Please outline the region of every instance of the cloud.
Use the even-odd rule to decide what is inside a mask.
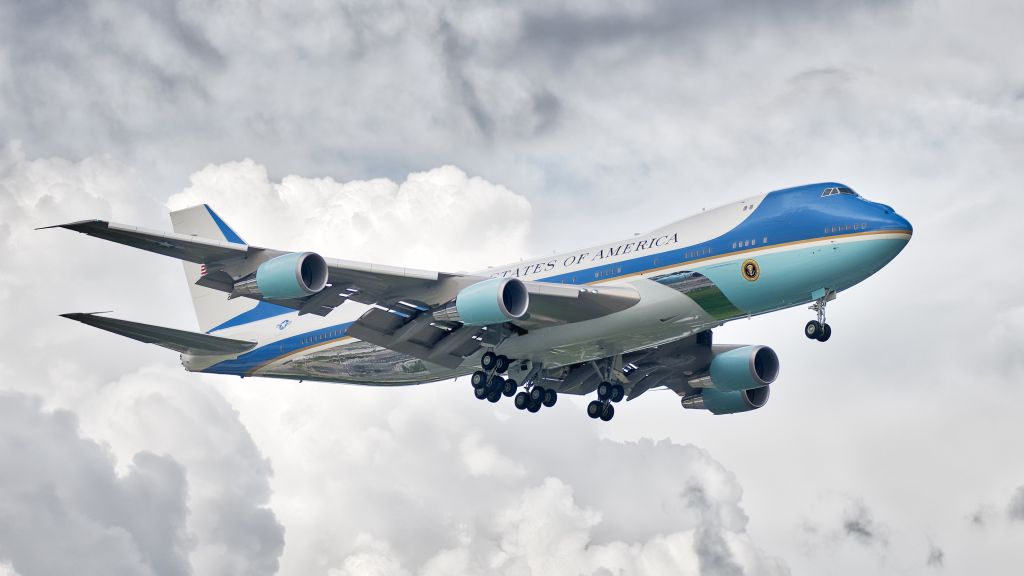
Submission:
[[[181,286],[181,265],[168,259],[165,268],[144,274],[150,289],[141,292],[139,266],[154,264],[151,255],[58,230],[34,231],[34,227],[96,217],[165,228],[166,214],[161,202],[137,194],[138,174],[108,157],[90,157],[74,163],[60,158],[28,159],[17,142],[0,149],[0,219],[13,224],[4,240],[5,273],[0,279],[0,299],[10,326],[31,326],[32,330],[5,330],[0,337],[5,360],[0,364],[0,394],[33,394],[46,409],[60,408],[52,419],[76,423],[69,427],[84,437],[99,440],[117,457],[107,465],[123,478],[105,506],[129,520],[116,520],[134,535],[122,544],[125,563],[136,557],[158,573],[275,574],[284,544],[284,530],[269,507],[271,469],[229,403],[214,389],[201,386],[178,367],[176,358],[164,350],[71,326],[56,313],[72,310],[93,310],[116,302],[120,316],[169,325],[187,326],[188,302],[164,293],[162,286]],[[20,460],[48,462],[38,454],[17,451],[0,454],[0,467],[17,470]],[[88,545],[65,555],[87,568],[110,552],[99,544],[92,559]],[[38,469],[39,485],[85,474],[52,466]],[[181,477],[182,511],[176,512],[160,490],[173,491],[168,479]],[[29,509],[57,500],[63,510],[62,492],[33,494]],[[35,279],[41,266],[61,273],[41,283]],[[187,532],[187,547],[161,521]],[[93,488],[84,483],[74,498],[87,500]],[[22,546],[15,534],[4,534],[0,543]],[[41,573],[35,568],[23,568],[13,553],[15,569],[24,574]],[[132,525],[133,511],[153,509]],[[145,554],[131,552],[131,545],[144,550]]]
[[[248,229],[238,231],[250,244],[296,249],[316,249],[329,256],[426,268],[480,268],[516,259],[525,253],[531,218],[530,202],[504,187],[467,174],[453,165],[411,174],[400,184],[382,178],[368,181],[337,182],[330,178],[284,177],[280,183],[270,182],[265,167],[248,160],[209,166],[191,176],[191,185],[168,201],[173,210],[204,202],[215,206],[223,218],[245,222]]]
[[[275,461],[275,492],[271,505],[288,528],[289,544],[282,559],[282,571],[308,574],[322,562],[341,573],[374,569],[387,573],[464,574],[597,572],[654,574],[668,572],[786,574],[785,564],[761,550],[746,531],[747,519],[741,507],[742,492],[734,476],[699,448],[665,441],[620,442],[600,439],[592,427],[563,425],[561,418],[574,413],[585,423],[582,407],[567,399],[556,408],[565,412],[527,417],[506,405],[482,411],[465,380],[393,391],[315,386],[281,387],[270,381],[227,382],[227,394],[249,421],[262,423],[256,439]],[[557,437],[558,450],[545,448]],[[643,474],[623,474],[623,470],[644,470]]]
[[[878,544],[885,546],[887,542],[884,528],[876,523],[870,510],[861,502],[855,502],[845,511],[842,521],[842,530],[844,535],[864,545],[871,545]]]
[[[1016,489],[1011,498],[1007,507],[1007,514],[1011,520],[1016,521],[1024,522],[1024,485]]]
[[[0,162],[0,246],[3,250],[0,295],[7,329],[0,333],[0,388],[40,394],[46,410],[62,406],[79,415],[84,436],[109,444],[123,476],[135,453],[159,446],[187,471],[191,519],[219,500],[216,491],[198,507],[194,491],[244,476],[245,494],[262,499],[261,480],[274,488],[270,508],[288,531],[282,573],[322,573],[329,568],[308,560],[335,544],[316,533],[315,511],[326,493],[291,471],[319,472],[302,461],[306,445],[279,445],[270,433],[301,433],[324,462],[388,442],[373,414],[393,414],[387,407],[354,399],[366,392],[400,405],[409,394],[442,421],[458,409],[489,413],[492,406],[462,405],[464,390],[363,391],[317,386],[317,400],[334,408],[311,422],[302,408],[262,422],[253,389],[273,400],[314,385],[231,383],[179,374],[172,355],[57,319],[57,312],[114,308],[125,317],[185,328],[192,326],[178,266],[167,260],[60,231],[32,232],[31,227],[95,216],[166,229],[164,205],[204,165],[228,178],[235,162],[251,157],[259,197],[274,198],[290,175],[303,175],[302,190],[329,175],[338,186],[388,181],[373,197],[395,202],[409,175],[447,164],[531,201],[528,232],[502,216],[474,214],[461,246],[438,227],[447,254],[432,261],[441,268],[492,264],[482,254],[460,255],[481,234],[514,233],[501,259],[607,241],[752,193],[812,180],[839,179],[909,215],[917,231],[909,249],[877,277],[843,296],[830,312],[838,336],[812,355],[792,329],[807,320],[799,309],[721,328],[717,340],[771,343],[785,360],[787,375],[767,409],[743,416],[748,426],[678,412],[678,404],[644,396],[602,431],[641,452],[640,436],[698,442],[743,480],[749,537],[799,572],[876,573],[882,549],[842,530],[849,498],[817,511],[823,492],[858,493],[871,505],[869,532],[885,520],[886,552],[904,565],[921,566],[920,532],[934,530],[949,561],[996,573],[1011,561],[1005,495],[993,495],[986,529],[963,537],[964,519],[989,484],[1017,486],[1021,473],[989,439],[1018,433],[1020,333],[1013,232],[1024,204],[1015,190],[1022,144],[1021,2],[995,0],[981,10],[965,2],[832,3],[810,0],[742,8],[722,2],[444,3],[418,1],[306,3],[181,1],[155,7],[126,3],[8,2],[0,10],[0,140],[21,139]],[[459,427],[457,437],[431,436],[464,457],[470,486],[512,476],[516,495],[544,487],[543,467],[506,444],[529,441],[532,452],[563,457],[562,430],[576,425],[571,400],[547,415],[562,425],[540,440],[526,424],[512,440],[489,428]],[[668,482],[647,487],[666,502],[631,511],[632,490],[614,482],[627,496],[601,498],[600,482],[559,474],[577,509],[610,518],[582,530],[597,542],[654,542],[697,514]],[[339,231],[352,248],[333,243],[329,227],[275,200],[287,226],[277,232],[259,217],[232,216],[243,197],[218,208],[248,238],[328,246],[332,255],[363,253],[387,260],[431,261],[398,244],[405,232],[378,221],[373,241]],[[386,528],[351,550],[393,559],[405,570],[487,571],[487,558],[460,541],[479,542],[476,521],[444,532],[447,554],[431,549],[410,556]],[[164,417],[164,432],[137,419],[118,429],[118,397],[150,378],[165,410],[184,405],[178,418]],[[267,560],[280,548],[263,503],[245,507],[227,493],[233,518],[256,515]],[[806,516],[828,545],[806,555],[797,527]],[[218,557],[214,532],[197,532],[192,556]],[[354,430],[363,446],[333,432],[350,418],[380,434]],[[416,443],[384,454],[415,460],[436,447]],[[432,240],[401,214],[391,215],[416,244]],[[631,472],[598,465],[607,476],[667,471],[644,460]],[[432,496],[413,485],[398,489],[407,508]],[[876,470],[887,470],[921,489],[899,493]],[[210,436],[184,434],[179,446],[160,438],[190,427],[213,429]],[[973,467],[949,468],[949,453],[971,453]],[[245,455],[237,459],[216,451],[222,436]],[[222,556],[245,555],[241,538]],[[307,219],[320,239],[300,236]],[[488,503],[488,513],[513,509]],[[889,320],[904,329],[879,330]],[[204,453],[224,459],[218,469]],[[252,435],[258,454],[243,444]]]
[[[0,462],[7,473],[0,475],[0,509],[4,518],[0,534],[0,558],[5,558],[13,569],[22,574],[70,573],[85,574],[181,574],[189,572],[188,554],[192,544],[186,528],[188,486],[183,467],[171,458],[143,451],[135,454],[123,475],[117,473],[112,455],[102,446],[81,436],[74,416],[66,411],[46,412],[38,399],[22,395],[4,394],[0,398]]]
[[[926,561],[926,566],[936,568],[943,568],[945,561],[945,553],[943,549],[931,544]]]

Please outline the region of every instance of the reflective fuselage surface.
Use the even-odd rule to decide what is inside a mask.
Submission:
[[[904,248],[913,233],[910,223],[886,205],[868,201],[839,183],[823,183],[776,191],[725,205],[630,239],[484,271],[482,275],[576,285],[631,284],[641,295],[640,305],[593,320],[538,329],[504,339],[494,351],[512,358],[525,359],[554,368],[669,343],[737,319],[811,302],[831,292],[844,291],[878,271]],[[259,341],[259,347],[237,357],[182,357],[187,369],[216,373],[320,380],[379,385],[421,383],[467,374],[478,367],[480,353],[466,358],[460,368],[448,369],[354,339],[345,331],[368,307],[350,301],[326,318],[256,307],[251,314],[266,314],[264,319],[214,331],[215,335]]]

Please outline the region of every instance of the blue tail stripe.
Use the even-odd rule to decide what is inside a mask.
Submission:
[[[213,210],[209,205],[204,204],[204,206],[228,242],[242,244],[246,244],[237,233],[232,230]]]
[[[263,301],[259,301],[257,305],[248,311],[238,315],[211,329],[207,333],[257,321],[280,315],[295,312],[291,308]]]

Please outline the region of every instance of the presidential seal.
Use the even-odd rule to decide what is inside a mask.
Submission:
[[[753,259],[747,259],[742,263],[742,267],[741,269],[743,277],[747,280],[752,282],[758,280],[760,273],[760,269],[758,263]]]

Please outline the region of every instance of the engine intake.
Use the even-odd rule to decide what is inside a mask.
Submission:
[[[249,294],[254,294],[271,299],[288,299],[303,298],[319,292],[326,286],[328,275],[328,268],[324,259],[316,253],[310,252],[284,254],[262,263],[256,271],[255,278],[236,284],[236,291]]]
[[[473,326],[482,326],[501,323],[522,317],[527,311],[529,304],[529,294],[524,282],[514,278],[491,278],[471,285],[461,290],[453,301],[434,311],[433,316],[438,320],[459,322]]]
[[[747,345],[730,348],[716,347],[706,375],[689,381],[691,387],[700,388],[699,392],[682,398],[681,402],[684,408],[697,409],[706,409],[715,414],[729,414],[753,410],[764,406],[769,398],[770,386],[778,376],[780,365],[777,355],[771,348],[761,345]]]
[[[766,386],[774,382],[779,372],[779,361],[777,355],[771,348],[761,345],[744,346],[716,354],[712,360],[709,370],[712,387],[718,391],[741,391]]]

